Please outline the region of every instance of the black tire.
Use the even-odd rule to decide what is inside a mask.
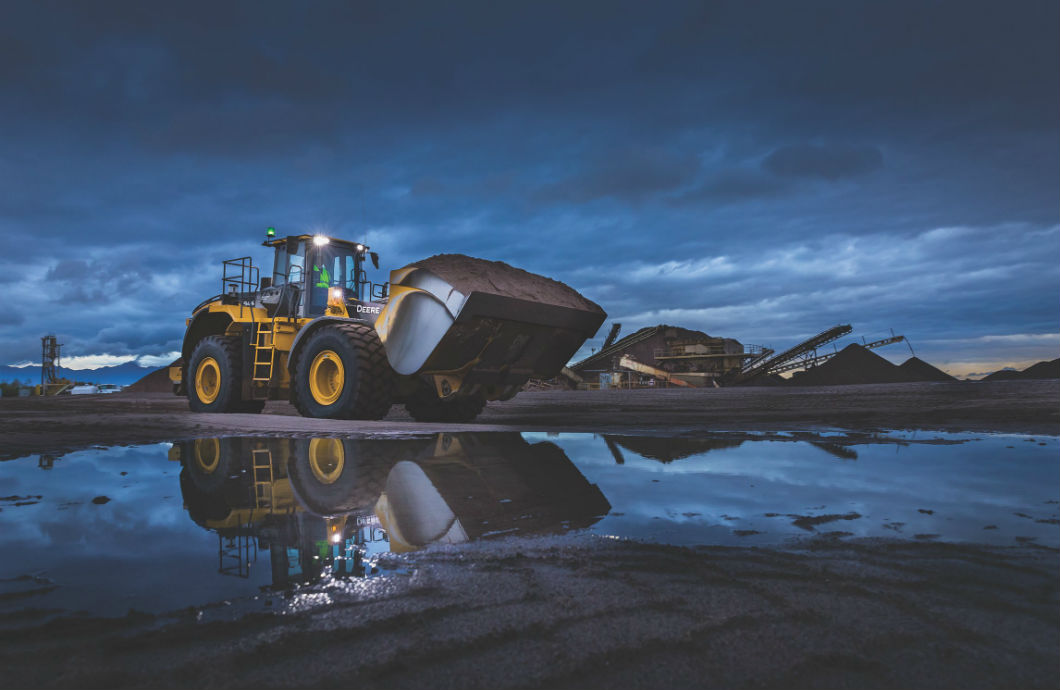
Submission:
[[[419,444],[407,442],[318,438],[296,440],[296,455],[289,460],[288,473],[292,488],[302,505],[313,514],[325,516],[353,513],[360,515],[370,515],[383,490],[387,474],[396,459],[390,459],[403,448],[414,455],[419,449]]]
[[[242,358],[241,345],[242,339],[238,336],[223,336],[213,335],[201,339],[193,351],[187,370],[187,395],[190,409],[195,412],[226,413],[244,411],[241,396]],[[210,371],[203,371],[204,376],[201,380],[198,376],[201,365]],[[212,365],[206,360],[212,360]],[[210,384],[215,377],[216,381]]]
[[[479,415],[486,405],[486,399],[480,395],[475,395],[445,399],[440,399],[432,388],[424,383],[417,391],[415,395],[405,402],[406,411],[418,422],[429,422],[458,423],[472,421]]]
[[[238,475],[241,465],[240,450],[236,444],[236,440],[231,438],[202,438],[181,443],[181,459],[185,469],[194,484],[202,493],[217,493],[231,476]]]
[[[316,418],[345,419],[380,419],[387,414],[392,404],[395,375],[388,361],[385,350],[374,328],[364,324],[340,323],[323,326],[313,333],[299,354],[294,371],[292,402],[301,415]],[[341,366],[341,376],[330,382],[340,381],[332,388],[321,385],[312,385],[310,379],[318,374],[323,365],[314,374],[314,362],[319,363],[318,357],[331,358],[328,366],[335,370]]]

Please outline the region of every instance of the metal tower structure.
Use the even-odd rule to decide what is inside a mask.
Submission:
[[[52,334],[41,337],[42,343],[42,358],[41,385],[52,384],[58,383],[60,363],[60,352],[62,345],[57,342],[57,336]]]

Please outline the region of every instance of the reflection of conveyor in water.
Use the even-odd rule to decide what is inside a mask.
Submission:
[[[518,433],[494,434],[440,434],[435,437],[394,440],[240,438],[200,439],[175,445],[171,455],[183,464],[180,480],[186,510],[197,524],[219,535],[219,572],[247,577],[259,549],[269,550],[274,587],[284,587],[296,580],[313,581],[327,569],[335,576],[363,576],[368,570],[364,557],[383,551],[407,552],[434,543],[456,543],[508,533],[547,533],[591,525],[611,509],[597,487],[588,483],[559,447],[547,442],[529,444]]]

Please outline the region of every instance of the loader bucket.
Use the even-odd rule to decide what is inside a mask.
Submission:
[[[464,386],[505,387],[520,385],[531,377],[547,379],[556,376],[587,338],[592,337],[607,316],[602,309],[565,284],[503,264],[461,255],[439,255],[390,272],[390,299],[375,323],[393,369],[401,375],[448,373],[458,372]]]

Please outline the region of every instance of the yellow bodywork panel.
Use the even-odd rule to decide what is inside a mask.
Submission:
[[[214,529],[233,529],[260,524],[267,516],[276,514],[283,515],[302,512],[302,508],[295,502],[293,492],[288,479],[279,479],[271,484],[271,506],[233,508],[227,516],[221,519],[204,521],[207,528]]]
[[[272,382],[268,385],[273,389],[282,389],[290,385],[290,377],[287,368],[288,356],[298,332],[313,319],[309,318],[270,318],[264,308],[225,304],[217,300],[206,305],[196,313],[222,314],[228,317],[229,323],[222,334],[229,336],[241,335],[245,327],[252,324],[267,324],[271,329],[271,333],[263,340],[272,348],[273,374]],[[181,384],[183,380],[183,366],[176,366],[168,368],[169,379],[175,384]],[[194,377],[190,375],[189,386],[194,382]],[[193,318],[187,320],[188,327],[192,324]],[[252,343],[252,357],[256,345]]]
[[[225,331],[225,335],[238,335],[242,333],[242,328],[248,324],[268,323],[272,326],[273,334],[271,339],[274,349],[278,352],[289,352],[295,337],[301,328],[313,320],[312,318],[299,318],[291,319],[283,317],[274,320],[268,316],[264,308],[242,306],[236,305],[227,305],[217,301],[203,307],[210,312],[225,314],[231,318],[231,322]]]

